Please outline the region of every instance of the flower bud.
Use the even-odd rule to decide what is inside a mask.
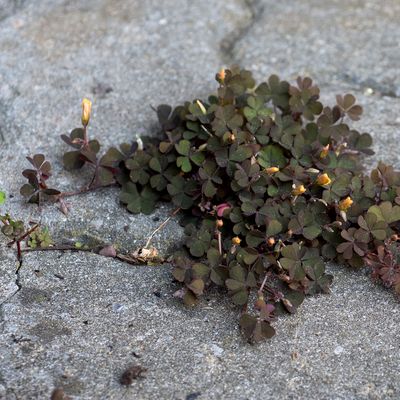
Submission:
[[[226,75],[225,70],[226,69],[222,68],[217,75],[218,78],[221,82],[222,83],[224,82],[225,78]]]
[[[339,202],[339,210],[342,211],[346,212],[352,205],[353,204],[353,200],[349,196]]]
[[[221,228],[222,227],[224,223],[223,224],[223,220],[219,219],[218,220],[217,218],[216,223],[217,228]]]
[[[323,147],[321,152],[320,153],[320,157],[321,159],[326,158],[329,152],[330,145],[328,143],[327,145]]]
[[[277,172],[279,172],[279,168],[277,167],[268,167],[270,168],[266,168],[265,171],[268,175],[271,175]]]
[[[240,245],[241,241],[241,239],[237,236],[235,237],[233,237],[232,240],[232,244],[236,245]]]
[[[319,175],[317,179],[316,178],[316,183],[321,186],[328,185],[331,183],[331,179],[329,177],[326,173]]]
[[[267,244],[270,248],[271,247],[275,244],[275,240],[274,237],[269,237],[267,240]]]
[[[88,124],[90,119],[91,113],[92,103],[89,99],[85,98],[84,98],[82,102],[82,114],[81,118],[82,124],[85,128]]]
[[[292,195],[293,194],[295,196],[299,196],[306,192],[304,185],[293,185]]]

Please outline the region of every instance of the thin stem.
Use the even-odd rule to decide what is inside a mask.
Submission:
[[[21,247],[21,242],[19,241],[16,242],[17,246],[17,258],[19,262],[20,262],[22,258]]]
[[[219,254],[222,255],[222,247],[221,232],[219,231],[217,231],[218,242],[219,250]]]
[[[268,273],[266,273],[266,274],[263,281],[261,286],[260,287],[259,291],[261,294],[263,290],[266,283],[268,277]]]
[[[173,217],[181,210],[181,208],[177,208],[177,209],[173,211],[171,215],[156,228],[150,235],[144,247],[144,248],[148,248],[152,239],[156,233],[162,229],[170,220]]]
[[[22,235],[20,237],[16,238],[12,241],[8,243],[7,242],[7,246],[11,246],[16,242],[20,242],[33,232],[39,227],[39,224],[35,224],[32,228],[27,231]]]
[[[22,252],[26,252],[45,251],[77,251],[92,252],[94,248],[79,248],[71,246],[56,245],[56,246],[43,247],[31,248],[25,248],[20,251]]]
[[[78,190],[69,192],[64,192],[60,193],[57,197],[60,199],[66,197],[74,196],[77,195],[82,194],[93,191],[97,189],[107,187],[114,186],[117,184],[115,183],[111,183],[111,184],[100,186],[85,186]]]
[[[84,147],[86,148],[88,144],[87,129],[87,125],[83,126],[83,133]]]

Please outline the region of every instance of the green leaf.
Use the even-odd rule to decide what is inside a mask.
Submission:
[[[1,191],[0,192],[0,205],[4,204],[6,197],[6,196],[5,192]]]
[[[282,224],[277,220],[271,220],[267,225],[267,235],[272,236],[279,234],[282,230]]]
[[[271,144],[263,147],[260,151],[258,158],[258,162],[261,166],[265,168],[272,167],[277,167],[282,168],[286,166],[287,160],[283,153],[283,149],[276,145]]]
[[[190,158],[181,156],[177,158],[176,162],[177,166],[181,168],[182,171],[186,173],[191,171],[192,169],[192,167],[189,159]]]
[[[178,153],[184,156],[188,156],[190,152],[191,143],[187,140],[180,140],[178,144],[175,145],[175,147]]]

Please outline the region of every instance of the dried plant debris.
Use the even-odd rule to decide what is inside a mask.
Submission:
[[[362,157],[373,154],[371,135],[357,131],[351,124],[361,118],[363,110],[352,94],[338,95],[333,106],[324,106],[319,99],[319,89],[309,77],[299,78],[293,85],[275,75],[257,85],[250,71],[233,66],[216,74],[217,88],[207,99],[195,99],[177,106],[159,105],[156,110],[162,132],[157,138],[137,138],[101,153],[99,142],[87,136],[92,104],[86,98],[82,105],[82,126],[61,137],[72,149],[64,154],[64,165],[69,170],[89,167],[94,171],[90,181],[75,193],[115,184],[121,187],[120,201],[130,212],[151,214],[160,200],[172,202],[183,217],[181,222],[185,227],[185,248],[173,257],[173,276],[183,287],[176,294],[188,305],[194,305],[211,286],[220,286],[241,310],[240,327],[248,341],[257,342],[275,335],[271,323],[280,313],[294,313],[307,294],[328,293],[332,277],[325,273],[324,260],[334,260],[354,267],[371,266],[374,278],[399,291],[397,235],[400,227],[400,173],[382,162],[370,175],[363,174]],[[36,203],[50,196],[60,201],[69,194],[48,189],[45,182],[50,175],[50,166],[41,154],[28,159],[35,168],[24,173],[29,183],[21,191]],[[142,250],[124,257],[134,263],[157,259],[147,246]],[[12,235],[17,226],[7,226],[6,231]],[[247,302],[255,297],[257,302],[251,308]]]
[[[54,389],[51,395],[51,400],[72,400],[71,397],[67,396],[62,388],[58,388]]]
[[[129,367],[123,372],[123,373],[120,378],[120,381],[121,385],[130,386],[136,379],[140,378],[144,378],[144,374],[147,370],[147,369],[139,365],[134,365]]]

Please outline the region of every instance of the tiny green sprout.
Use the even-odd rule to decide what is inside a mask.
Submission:
[[[47,248],[53,245],[54,243],[50,234],[48,228],[39,228],[34,231],[28,236],[28,247],[33,248]]]
[[[0,191],[0,205],[4,204],[6,199],[6,195],[4,191]]]

